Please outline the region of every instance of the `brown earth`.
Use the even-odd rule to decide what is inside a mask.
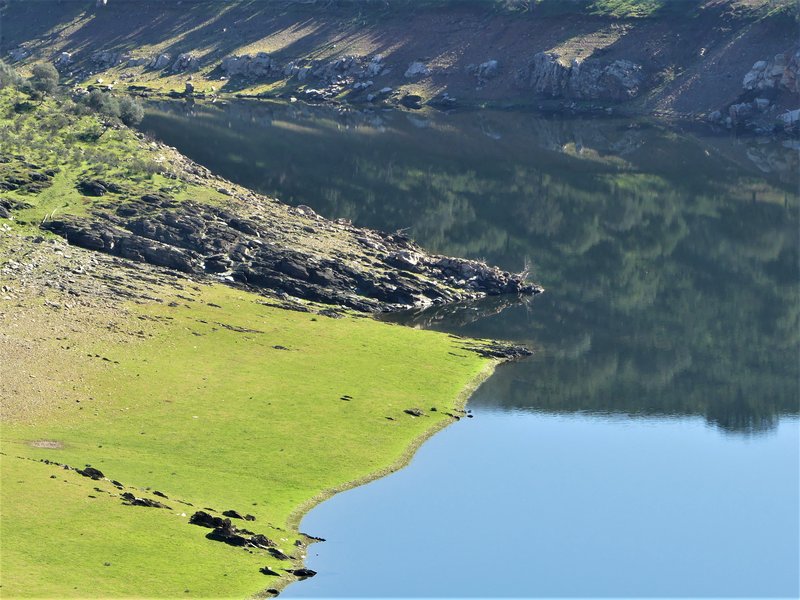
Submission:
[[[788,2],[770,3],[763,0],[706,0],[695,10],[675,10],[652,18],[626,19],[578,14],[504,13],[468,3],[412,9],[381,9],[374,4],[312,4],[288,2],[244,2],[210,3],[150,2],[114,0],[101,9],[82,2],[11,2],[4,11],[0,57],[23,45],[30,55],[19,64],[56,59],[61,52],[72,53],[74,81],[94,83],[99,73],[105,82],[136,83],[159,91],[182,90],[189,73],[172,73],[139,67],[100,69],[88,59],[92,53],[103,50],[126,51],[138,56],[193,54],[199,62],[191,77],[197,91],[281,95],[296,93],[319,84],[272,77],[270,81],[220,80],[219,62],[226,56],[265,52],[282,64],[292,61],[329,60],[345,56],[367,57],[383,54],[387,70],[375,77],[373,90],[392,86],[395,99],[409,92],[428,99],[445,92],[466,104],[517,105],[543,104],[530,89],[520,89],[515,76],[540,51],[559,53],[562,60],[597,58],[607,61],[626,59],[642,65],[647,80],[642,93],[624,108],[630,112],[688,117],[705,114],[735,102],[742,92],[742,78],[754,63],[794,49],[797,44],[797,21]],[[493,59],[500,63],[497,77],[481,83],[466,67]],[[403,74],[412,61],[423,61],[431,73],[419,79],[406,79]],[[795,108],[799,100],[785,92],[774,100],[779,109]],[[345,94],[349,101],[364,100],[365,94]]]

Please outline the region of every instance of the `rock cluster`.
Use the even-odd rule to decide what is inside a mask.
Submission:
[[[644,72],[641,66],[628,60],[603,61],[599,59],[573,60],[567,63],[560,58],[558,54],[551,52],[536,53],[527,66],[517,72],[516,81],[519,86],[533,89],[536,94],[547,97],[592,100],[628,100],[638,95],[645,80]]]
[[[778,89],[785,89],[796,94],[800,94],[800,48],[793,53],[789,52],[778,54],[771,59],[757,61],[745,75],[742,82],[743,89],[747,91],[760,91]]]
[[[352,240],[363,249],[349,261],[312,255],[308,252],[289,248],[276,234],[275,225],[256,216],[246,217],[217,207],[177,201],[159,192],[119,204],[113,212],[97,211],[90,217],[60,216],[45,222],[42,226],[79,246],[188,273],[211,275],[223,280],[318,302],[344,306],[367,312],[394,310],[500,294],[534,294],[541,290],[519,277],[477,261],[428,255],[402,234],[386,234],[333,223],[317,216],[312,231],[338,229],[337,235]]]
[[[495,78],[499,73],[500,67],[499,60],[491,59],[478,65],[472,64],[468,65],[465,69],[467,73],[476,77],[479,85],[484,85],[489,80]]]
[[[404,78],[411,79],[418,78],[426,76],[430,74],[430,70],[423,62],[419,61],[415,61],[410,63],[407,69],[404,74]]]
[[[100,50],[93,53],[90,58],[95,67],[99,69],[105,69],[117,66],[124,62],[128,62],[132,57],[130,53],[126,52],[121,52],[110,50]]]
[[[229,77],[261,78],[271,75],[274,71],[275,75],[282,71],[267,53],[261,52],[256,55],[230,56],[223,59],[220,65],[221,70]]]
[[[723,109],[711,112],[708,116],[709,121],[729,127],[748,128],[763,133],[782,131],[791,134],[800,133],[800,108],[779,113],[781,93],[788,93],[796,102],[800,93],[800,49],[775,55],[772,59],[756,61],[742,79],[742,92],[737,101]]]

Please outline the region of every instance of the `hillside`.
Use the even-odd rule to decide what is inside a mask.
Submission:
[[[426,103],[443,107],[463,105],[525,105],[574,110],[622,109],[628,112],[680,116],[704,115],[759,96],[768,99],[772,117],[796,106],[797,7],[792,1],[744,0],[587,2],[358,2],[238,1],[221,3],[198,0],[194,2],[112,0],[102,7],[86,1],[33,3],[8,0],[3,11],[3,35],[0,54],[24,65],[43,60],[56,62],[63,75],[77,84],[121,86],[141,92],[193,92],[196,96],[234,94],[290,97],[319,101],[402,104],[414,108]],[[774,61],[777,54],[793,80],[744,91],[742,81],[756,61]]]
[[[110,126],[63,96],[32,98],[8,84],[0,90],[0,354],[3,358],[0,451],[3,596],[95,597],[243,597],[275,594],[288,583],[314,575],[302,566],[310,544],[320,540],[297,531],[303,513],[330,494],[402,467],[423,439],[462,417],[465,400],[501,359],[526,350],[391,325],[364,317],[369,313],[504,293],[536,294],[541,288],[480,262],[429,255],[400,233],[387,234],[321,218],[308,209],[293,208],[221,179],[168,147],[118,124]]]

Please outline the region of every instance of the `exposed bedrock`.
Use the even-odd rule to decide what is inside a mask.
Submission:
[[[476,261],[427,254],[402,234],[388,234],[335,223],[316,216],[314,232],[332,232],[350,249],[345,252],[330,251],[322,253],[288,247],[277,224],[255,217],[244,217],[218,207],[187,202],[180,203],[158,192],[127,202],[110,211],[95,211],[91,217],[62,216],[45,222],[42,226],[79,246],[196,275],[210,275],[225,281],[286,294],[313,301],[344,306],[364,312],[389,311],[504,294],[536,294],[542,289],[525,281],[523,277]]]
[[[645,75],[641,66],[628,60],[605,61],[598,59],[592,59],[565,61],[557,54],[552,52],[539,52],[533,56],[526,67],[517,71],[516,80],[518,86],[531,89],[538,95],[546,97],[591,100],[609,100],[622,101],[631,99],[639,94],[645,81]]]

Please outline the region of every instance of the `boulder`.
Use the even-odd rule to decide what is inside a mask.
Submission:
[[[120,495],[125,503],[134,506],[139,506],[155,508],[159,508],[170,509],[170,507],[160,502],[148,498],[138,497],[128,491]]]
[[[265,549],[275,546],[277,544],[262,534],[256,534],[251,536],[250,542],[253,546]]]
[[[65,67],[70,65],[73,61],[72,54],[68,52],[61,52],[55,60],[54,62],[57,67]]]
[[[383,71],[384,67],[383,61],[384,59],[383,55],[379,54],[373,56],[366,66],[366,75],[372,77],[378,76]]]
[[[800,109],[795,109],[784,113],[778,117],[779,124],[787,131],[797,131],[800,127]]]
[[[29,49],[23,46],[19,46],[9,51],[9,57],[12,62],[17,62],[29,57],[31,53]]]
[[[517,83],[524,87],[530,87],[536,94],[545,96],[556,97],[562,96],[566,87],[570,72],[570,67],[560,62],[558,54],[550,52],[539,52],[533,56],[526,69],[517,72]]]
[[[129,60],[131,56],[127,53],[118,52],[113,50],[101,50],[93,53],[92,52],[91,59],[97,68],[102,69],[111,68]]]
[[[274,70],[281,71],[268,53],[260,52],[254,56],[249,55],[235,56],[230,56],[223,59],[220,65],[223,72],[230,77],[234,77],[259,78],[268,76],[272,74]]]
[[[163,53],[156,56],[152,58],[148,66],[155,70],[160,70],[166,68],[170,63],[172,59],[171,55],[167,53]]]
[[[100,480],[105,477],[103,473],[97,469],[92,467],[87,467],[84,469],[76,469],[76,472],[85,477],[90,478],[94,480]]]
[[[422,62],[418,61],[413,61],[415,62],[410,63],[407,69],[404,74],[404,77],[408,79],[423,77],[429,75],[430,71],[428,67]]]
[[[474,75],[480,80],[487,80],[496,77],[499,73],[499,60],[491,59],[474,67]]]
[[[204,511],[196,511],[190,518],[189,523],[200,526],[210,528],[216,528],[224,526],[224,520],[220,517],[216,517]]]
[[[270,547],[266,549],[270,555],[279,560],[289,560],[292,558],[276,548]]]
[[[755,111],[752,103],[738,103],[730,106],[728,110],[728,115],[734,124],[740,124],[753,115]]]
[[[531,60],[525,69],[518,70],[516,79],[519,86],[532,88],[537,95],[555,98],[598,100],[627,100],[638,95],[645,78],[642,67],[628,60],[603,61],[598,59],[574,60],[567,64],[558,54],[551,52],[538,52]]]
[[[303,568],[299,569],[286,569],[286,573],[287,572],[301,579],[305,579],[310,578],[317,574],[314,570]]]
[[[223,523],[221,526],[214,528],[211,532],[206,535],[206,538],[217,541],[221,541],[232,546],[248,546],[248,541],[246,538],[239,534],[237,528],[231,524],[230,519],[224,519]]]
[[[76,186],[77,189],[82,195],[87,196],[97,197],[105,195],[109,190],[100,182],[95,180],[81,180]]]
[[[195,69],[198,65],[198,61],[196,57],[189,53],[181,53],[176,59],[169,70],[176,72],[182,72]]]
[[[784,89],[794,93],[800,93],[800,84],[797,79],[800,71],[800,48],[792,52],[780,53],[768,60],[760,60],[755,62],[747,73],[743,76],[742,85],[744,91],[762,91],[776,89]]]

